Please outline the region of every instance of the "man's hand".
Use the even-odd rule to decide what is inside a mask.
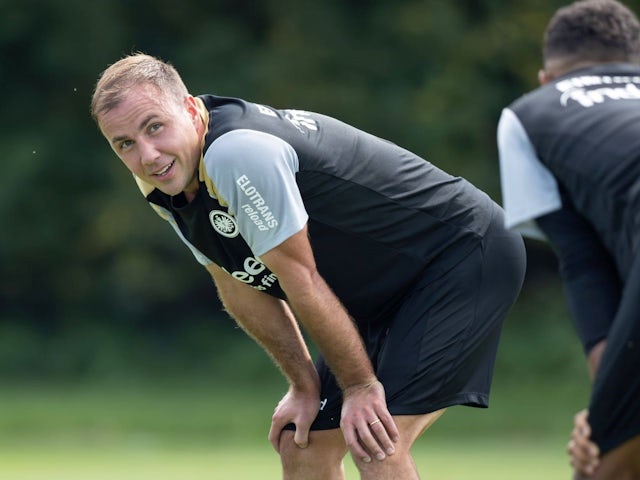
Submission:
[[[381,382],[377,381],[370,384],[351,386],[344,390],[341,423],[341,428],[348,447],[354,458],[358,458],[367,463],[374,458],[381,461],[385,459],[387,455],[391,455],[395,452],[394,442],[399,441],[399,433],[394,421],[387,409],[384,388]]]
[[[268,439],[276,451],[280,454],[280,436],[283,429],[287,424],[291,423],[295,424],[296,430],[295,429],[294,442],[301,448],[306,448],[308,445],[308,439],[310,427],[319,412],[320,406],[320,401],[319,386],[317,391],[309,392],[304,392],[297,390],[292,386],[275,408]]]
[[[571,439],[568,444],[567,450],[570,457],[570,463],[579,474],[589,476],[593,474],[599,463],[599,450],[596,444],[590,441],[591,430],[588,421],[588,412],[586,409],[577,413],[574,417],[574,428],[572,432]]]

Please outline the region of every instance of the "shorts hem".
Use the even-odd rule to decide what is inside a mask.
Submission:
[[[417,405],[404,405],[394,406],[393,404],[389,405],[388,409],[392,416],[399,415],[421,415],[430,413],[445,408],[458,405],[479,408],[488,408],[489,404],[489,397],[487,394],[475,392],[469,392],[458,394],[447,397],[436,402]],[[331,430],[340,428],[340,418],[338,413],[338,421],[331,419],[316,421],[316,425],[312,425],[311,430],[314,431]],[[290,430],[295,430],[294,424],[289,424],[283,429]]]
[[[399,406],[389,406],[389,412],[393,415],[419,415],[431,413],[435,411],[454,406],[465,406],[477,408],[488,408],[489,404],[489,397],[485,393],[469,393],[457,394],[440,400],[436,402],[421,405]]]

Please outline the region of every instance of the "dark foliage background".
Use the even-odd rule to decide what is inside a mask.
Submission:
[[[101,137],[88,112],[94,81],[105,67],[125,54],[140,50],[169,60],[178,68],[192,92],[238,96],[277,107],[316,110],[332,115],[411,149],[450,172],[464,176],[500,201],[495,128],[502,107],[536,85],[542,32],[551,13],[564,2],[548,0],[339,0],[268,0],[259,2],[234,0],[92,0],[0,0],[0,83],[3,92],[0,137],[2,172],[0,176],[0,376],[20,378],[208,374],[230,375],[244,365],[245,376],[261,376],[267,359],[222,313],[208,276],[165,223],[158,219],[140,196],[129,175]],[[568,323],[551,253],[543,244],[529,243],[529,275],[520,302],[509,320],[511,343],[503,347],[513,356],[500,367],[507,373],[512,362],[528,364],[544,350],[547,361],[536,365],[542,377],[567,364],[565,339],[558,343],[557,324]]]

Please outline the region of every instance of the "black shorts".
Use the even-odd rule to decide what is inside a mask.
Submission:
[[[432,278],[428,274],[418,282],[389,322],[358,326],[377,376],[385,388],[388,409],[392,415],[424,414],[457,404],[479,407],[487,407],[497,348],[503,320],[517,297],[523,280],[525,268],[525,251],[521,236],[504,230],[502,211],[497,209],[492,222],[482,240],[473,251],[445,273]],[[317,430],[339,428],[342,396],[335,377],[320,357],[316,363],[321,379],[321,409],[311,428]]]
[[[595,381],[589,408],[589,421],[592,431],[592,437],[603,454],[640,433],[640,254],[637,254],[625,285],[621,301],[612,326],[607,337],[607,343]]]

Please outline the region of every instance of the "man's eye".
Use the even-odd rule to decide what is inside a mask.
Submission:
[[[160,129],[162,125],[159,123],[154,123],[149,126],[149,132],[152,133],[153,133]]]
[[[125,140],[120,143],[120,150],[124,150],[131,146],[134,143],[130,140]]]

